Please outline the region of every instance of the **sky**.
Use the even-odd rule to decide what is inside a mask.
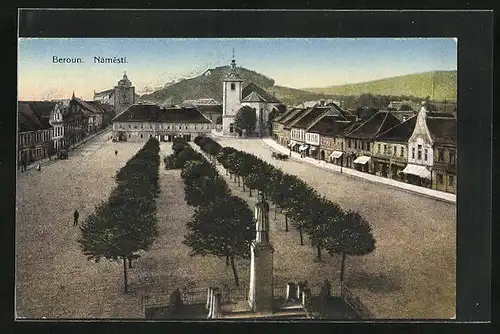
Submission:
[[[144,38],[140,39],[124,38],[20,38],[18,46],[18,100],[37,100],[70,98],[73,90],[78,97],[92,100],[94,90],[98,92],[114,87],[125,72],[140,95],[148,87],[161,87],[167,82],[181,78],[187,78],[201,74],[205,69],[231,64],[233,47],[237,65],[257,72],[276,80],[274,84],[294,88],[323,87],[368,81],[395,76],[437,70],[457,70],[457,40],[450,38],[410,38],[402,39],[380,38],[224,38],[214,39]],[[127,64],[104,64],[94,63],[94,57],[126,57]],[[54,56],[61,58],[80,58],[84,63],[53,63]]]

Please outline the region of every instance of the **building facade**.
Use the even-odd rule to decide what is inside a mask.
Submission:
[[[205,135],[211,132],[215,125],[197,109],[193,107],[179,107],[163,108],[157,105],[147,104],[135,104],[124,111],[113,119],[113,140],[118,141],[130,141],[134,142],[147,140],[152,137],[154,137],[161,141],[172,141],[174,137],[181,137],[188,141],[192,140],[199,135]]]

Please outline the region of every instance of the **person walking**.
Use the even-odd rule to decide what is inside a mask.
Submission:
[[[74,216],[74,220],[73,224],[74,226],[78,225],[79,213],[76,208],[73,215]]]
[[[37,171],[41,171],[41,165],[39,162],[37,166]]]
[[[116,149],[115,152],[115,156],[117,156],[118,151]]]

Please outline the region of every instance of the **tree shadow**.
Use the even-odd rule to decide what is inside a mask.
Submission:
[[[367,289],[371,292],[378,293],[388,293],[400,290],[401,288],[401,279],[396,275],[392,273],[370,273],[363,271],[349,273],[349,277],[346,285],[350,288],[359,289]]]

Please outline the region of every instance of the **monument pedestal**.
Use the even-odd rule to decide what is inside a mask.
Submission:
[[[253,312],[272,312],[273,308],[274,292],[273,287],[273,256],[274,250],[271,244],[264,244],[258,243],[254,240],[251,245],[251,266],[250,277],[249,300],[249,304]]]

